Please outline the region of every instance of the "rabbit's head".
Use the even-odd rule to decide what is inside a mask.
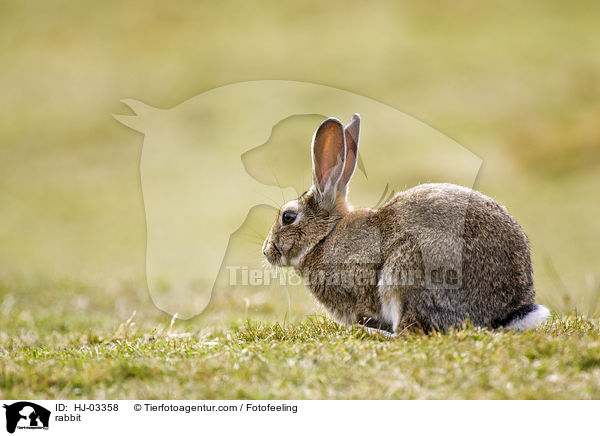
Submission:
[[[331,232],[338,221],[351,210],[347,200],[347,188],[357,163],[360,126],[360,117],[356,113],[345,128],[338,119],[329,118],[322,122],[315,132],[312,143],[313,186],[296,200],[289,202],[282,207],[263,245],[263,252],[269,263],[279,266],[297,266],[306,253]]]

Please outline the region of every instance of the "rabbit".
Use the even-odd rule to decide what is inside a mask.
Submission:
[[[397,335],[407,330],[442,331],[463,325],[467,320],[476,326],[525,330],[539,325],[551,314],[547,308],[536,304],[528,240],[519,225],[499,203],[475,190],[447,183],[432,183],[420,185],[399,193],[377,209],[354,209],[347,201],[348,185],[356,167],[360,132],[360,116],[356,113],[345,127],[337,118],[327,118],[317,128],[312,141],[313,185],[297,199],[287,203],[280,210],[261,250],[269,263],[276,266],[292,266],[301,277],[312,295],[335,321],[348,326],[357,324],[371,331]]]

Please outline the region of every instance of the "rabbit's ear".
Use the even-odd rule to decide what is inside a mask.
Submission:
[[[338,190],[342,195],[346,195],[347,191],[347,186],[355,170],[358,156],[358,151],[360,131],[360,117],[358,114],[354,114],[344,129],[346,149],[345,162],[345,166],[338,185]]]
[[[337,193],[337,186],[345,166],[345,137],[344,128],[341,122],[334,118],[328,118],[318,127],[313,138],[312,150],[313,168],[313,183],[325,207],[332,206],[335,201]]]

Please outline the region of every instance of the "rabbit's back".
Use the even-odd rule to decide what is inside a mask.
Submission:
[[[494,200],[474,190],[450,184],[424,184],[399,193],[376,212],[374,217],[382,234],[382,252],[384,260],[378,291],[382,302],[382,312],[385,320],[393,324],[399,323],[405,326],[416,324],[423,328],[445,328],[458,325],[468,318],[477,325],[500,326],[522,307],[533,304],[534,296],[529,249],[527,239],[517,222]]]

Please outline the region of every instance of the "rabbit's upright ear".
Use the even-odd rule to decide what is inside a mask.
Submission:
[[[358,156],[358,151],[360,131],[360,117],[358,114],[354,114],[344,129],[346,149],[344,169],[338,184],[338,190],[344,197],[347,193],[347,186],[355,170]]]
[[[313,170],[313,182],[323,206],[327,208],[334,205],[337,194],[337,186],[339,182],[345,166],[345,156],[346,152],[344,127],[340,121],[334,118],[329,118],[322,122],[314,134],[312,148]]]

